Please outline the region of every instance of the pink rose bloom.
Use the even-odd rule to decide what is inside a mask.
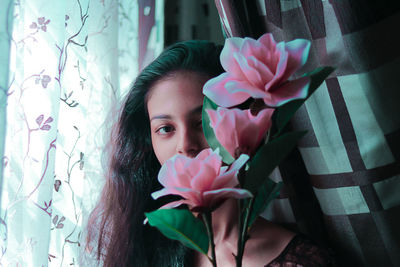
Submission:
[[[187,204],[191,210],[198,211],[205,209],[212,209],[216,207],[224,200],[228,198],[236,198],[238,199],[252,197],[251,193],[245,189],[235,188],[238,184],[237,174],[239,170],[247,161],[249,157],[243,154],[240,158],[235,161],[228,170],[228,166],[222,166],[222,160],[217,151],[213,151],[209,148],[200,152],[195,158],[191,158],[178,154],[166,161],[161,168],[158,177],[159,182],[164,186],[164,188],[151,194],[154,199],[167,195],[179,195],[184,199],[169,203],[161,208],[170,208],[178,206],[182,204]]]
[[[220,106],[227,107],[231,107],[243,103],[250,97],[263,99],[266,105],[270,107],[275,107],[280,106],[293,99],[302,99],[307,96],[310,79],[306,77],[288,81],[289,77],[305,64],[309,53],[310,45],[310,41],[303,39],[297,39],[287,43],[283,42],[276,43],[273,38],[272,34],[265,34],[257,40],[250,38],[241,38],[235,37],[226,39],[225,45],[221,53],[220,58],[221,63],[226,72],[208,81],[204,86],[203,93],[214,102]]]
[[[252,115],[250,110],[229,109],[218,107],[216,111],[210,109],[206,110],[210,118],[210,122],[211,126],[214,130],[215,136],[222,146],[235,158],[240,153],[244,153],[250,155],[254,153],[270,128],[272,124],[271,119],[274,109],[262,109],[256,116]]]

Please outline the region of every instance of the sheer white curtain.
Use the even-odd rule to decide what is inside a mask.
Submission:
[[[150,27],[145,42],[147,49],[144,58],[148,60],[159,53],[163,45],[163,1],[99,0],[60,0],[56,1],[36,0],[2,0],[0,8],[0,46],[1,50],[0,85],[0,156],[3,164],[0,169],[1,187],[0,240],[0,266],[66,266],[77,265],[83,239],[83,223],[97,198],[103,183],[101,156],[105,140],[104,125],[114,118],[108,116],[111,109],[117,105],[138,72],[139,60],[139,17],[153,16],[156,20]]]

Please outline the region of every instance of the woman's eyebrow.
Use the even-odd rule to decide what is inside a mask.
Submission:
[[[164,114],[160,114],[162,115],[157,115],[152,117],[150,120],[150,122],[156,119],[171,119],[172,117],[172,116]]]
[[[172,119],[173,117],[173,116],[166,114],[160,114],[162,115],[157,115],[152,117],[150,120],[150,122],[156,119]],[[189,111],[188,114],[189,117],[195,115],[199,113],[201,113],[202,109],[202,105],[199,105],[199,106]]]

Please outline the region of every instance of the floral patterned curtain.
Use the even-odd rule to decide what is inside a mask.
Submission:
[[[163,0],[120,1],[62,0],[57,1],[35,0],[4,0],[0,9],[0,155],[2,161],[0,172],[1,184],[0,245],[0,266],[64,266],[77,265],[83,240],[83,235],[85,220],[96,202],[103,183],[102,152],[107,135],[107,129],[115,118],[112,111],[117,106],[139,69],[163,49]]]

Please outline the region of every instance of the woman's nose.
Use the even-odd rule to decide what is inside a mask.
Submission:
[[[201,151],[203,144],[203,140],[201,140],[202,134],[202,132],[199,133],[198,130],[189,128],[184,128],[186,129],[181,129],[176,148],[178,154],[181,154],[190,157],[194,157]]]

